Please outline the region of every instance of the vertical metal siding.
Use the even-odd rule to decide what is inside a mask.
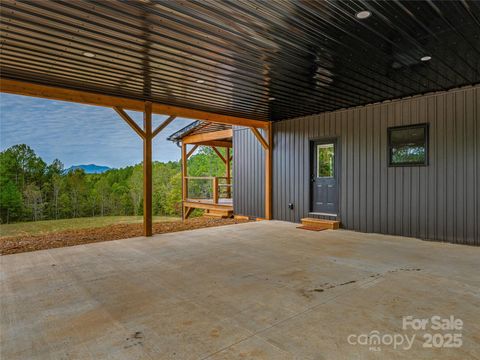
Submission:
[[[341,161],[339,212],[339,218],[345,228],[358,231],[390,234],[475,245],[480,245],[480,85],[456,90],[305,117],[274,123],[273,184],[273,215],[275,219],[298,222],[309,213],[310,207],[310,174],[309,141],[315,139],[337,137],[339,141]],[[234,131],[235,161],[235,212],[247,215],[263,216],[264,173],[262,149],[249,130]],[[429,165],[425,167],[387,167],[387,127],[420,123],[430,123],[429,150]],[[290,202],[294,204],[294,210],[287,209]],[[249,174],[243,177],[242,170]]]
[[[264,207],[265,185],[264,179],[265,175],[264,166],[264,151],[260,144],[253,134],[248,128],[238,127],[234,127],[233,146],[233,204],[235,214],[238,214],[255,217],[265,217]]]

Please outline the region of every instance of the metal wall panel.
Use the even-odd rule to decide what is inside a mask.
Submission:
[[[372,232],[408,236],[449,242],[480,245],[480,86],[477,86],[321,114],[274,123],[273,184],[273,215],[275,219],[298,222],[310,212],[309,186],[309,140],[337,137],[341,151],[339,218],[345,228],[365,232]],[[263,211],[263,196],[251,199],[255,188],[263,194],[263,152],[249,131],[234,131],[234,142],[236,158],[235,189],[236,204],[235,211],[247,215],[257,215]],[[387,167],[387,127],[420,123],[430,123],[429,165],[425,167]],[[251,175],[242,177],[240,171],[245,171]],[[290,202],[294,204],[294,210],[287,209]]]
[[[250,129],[241,127],[234,127],[233,146],[233,166],[232,170],[233,174],[233,202],[235,214],[264,218],[265,214],[264,205],[265,190],[265,171],[264,162],[265,158],[263,148],[253,134]]]

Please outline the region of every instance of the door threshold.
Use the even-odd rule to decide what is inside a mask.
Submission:
[[[317,212],[309,212],[309,215],[326,216],[335,217],[339,216],[336,214],[329,213]]]

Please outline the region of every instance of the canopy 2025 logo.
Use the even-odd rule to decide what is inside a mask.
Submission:
[[[402,320],[402,331],[410,331],[421,332],[421,334],[415,333],[410,335],[405,333],[398,332],[392,333],[382,333],[377,330],[373,330],[367,333],[357,334],[350,334],[347,338],[348,344],[353,345],[368,346],[370,351],[381,351],[381,346],[386,346],[391,347],[396,350],[410,350],[418,336],[423,348],[457,348],[461,347],[463,343],[462,338],[463,320],[456,318],[452,315],[446,319],[436,315],[429,318],[415,318],[412,316],[405,316]]]

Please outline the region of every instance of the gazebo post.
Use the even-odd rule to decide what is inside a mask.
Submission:
[[[182,220],[185,220],[187,216],[186,211],[184,204],[188,196],[188,180],[187,175],[188,177],[187,164],[188,157],[187,150],[187,145],[186,143],[182,141],[182,149],[181,160],[182,168],[181,166],[182,174]]]
[[[226,180],[227,185],[230,185],[231,183],[231,173],[230,160],[231,162],[230,153],[230,148],[227,147],[226,150],[226,154],[225,159],[226,157],[226,164],[225,162],[226,168],[226,175],[225,175],[227,179]],[[231,187],[229,186],[227,186],[227,198],[231,198]]]

